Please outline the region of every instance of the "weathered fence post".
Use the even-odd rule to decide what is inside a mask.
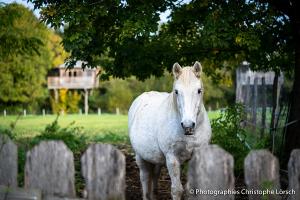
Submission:
[[[46,114],[45,109],[42,109],[42,115],[45,116]]]
[[[98,114],[100,117],[101,113],[101,108],[98,108]]]
[[[289,187],[289,190],[294,190],[296,194],[292,194],[289,196],[289,200],[299,200],[300,198],[300,149],[296,149],[292,151],[289,161],[288,166]]]
[[[51,199],[51,196],[66,197],[75,197],[74,174],[74,167],[73,154],[62,141],[43,141],[38,145],[34,147],[31,151],[27,152],[26,158],[25,171],[25,180],[24,182],[25,188],[33,188],[40,189],[42,192],[44,197]]]
[[[256,76],[254,79],[253,91],[252,102],[253,103],[252,106],[252,128],[255,132],[256,131],[257,117],[257,103],[258,87],[258,79]]]
[[[24,118],[25,117],[27,116],[27,112],[25,108],[23,111]]]
[[[249,191],[257,192],[254,194],[248,194],[249,200],[258,200],[266,198],[270,200],[279,199],[279,197],[275,191],[280,189],[279,176],[279,164],[277,158],[267,150],[252,150],[247,156],[244,162],[244,168],[245,182]],[[265,195],[261,194],[263,192],[267,193]]]
[[[81,159],[82,169],[82,174],[85,180],[86,186],[85,191],[87,195],[86,199],[93,200],[108,200],[112,199],[125,200],[125,157],[122,152],[117,149],[111,145],[107,144],[91,144],[84,154]]]
[[[251,101],[251,87],[250,76],[247,77],[246,93],[245,97],[246,101],[245,103],[247,112],[245,113],[251,113],[249,112],[250,110],[250,105],[252,104]],[[249,119],[251,119],[251,114],[248,118],[248,114],[246,114],[246,120]]]
[[[190,162],[189,163],[188,173],[187,192],[186,192],[189,200],[201,200],[203,199],[208,200],[212,199],[225,200],[230,200],[234,199],[234,176],[233,167],[234,163],[233,158],[231,155],[221,148],[215,145],[210,145],[196,149]],[[214,191],[219,192],[217,191],[227,192],[227,195],[221,194],[215,195]]]
[[[3,114],[5,118],[7,114],[7,113],[5,109],[4,109]]]
[[[266,126],[266,115],[267,99],[267,95],[266,95],[267,93],[265,81],[265,77],[262,77],[261,81],[262,81],[261,87],[262,103],[262,107],[261,124],[262,128],[261,129],[260,138],[263,138]]]
[[[17,187],[17,181],[18,165],[17,161],[18,157],[17,147],[8,136],[1,134],[0,135],[0,185],[5,185],[11,187]]]

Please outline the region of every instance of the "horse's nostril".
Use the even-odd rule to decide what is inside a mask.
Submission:
[[[193,129],[195,127],[195,123],[193,121],[192,126]]]

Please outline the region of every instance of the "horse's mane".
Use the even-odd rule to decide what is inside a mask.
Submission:
[[[182,68],[182,71],[178,78],[178,80],[182,82],[183,84],[188,85],[193,81],[194,81],[196,77],[193,71],[193,68],[191,67],[186,67]],[[201,86],[203,87],[203,84],[201,79],[200,77]]]

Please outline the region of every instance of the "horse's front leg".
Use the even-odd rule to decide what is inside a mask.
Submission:
[[[140,171],[140,180],[142,185],[143,195],[143,200],[152,200],[153,194],[153,181],[152,183],[153,175],[153,170],[154,166],[150,163],[144,160],[138,155],[136,155],[136,161]]]
[[[171,154],[166,156],[166,161],[167,167],[171,180],[171,189],[172,199],[175,200],[181,200],[181,199],[183,192],[183,188],[180,179],[180,163],[177,157]]]

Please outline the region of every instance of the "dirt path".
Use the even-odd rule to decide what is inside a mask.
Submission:
[[[126,200],[141,200],[142,198],[142,191],[140,182],[139,171],[138,167],[135,161],[134,154],[126,147],[125,149],[124,147],[120,150],[125,154],[126,158]],[[171,199],[170,192],[170,187],[171,185],[170,178],[165,167],[163,167],[162,170],[158,185],[158,200],[169,200]]]
[[[126,158],[126,200],[142,200],[142,192],[139,175],[139,170],[137,165],[135,161],[134,155],[132,151],[130,146],[124,145],[120,146],[117,147],[125,154]],[[158,200],[171,200],[170,191],[171,183],[169,175],[168,175],[166,167],[163,167],[162,170],[158,185]],[[240,190],[245,187],[242,176],[240,177],[235,180],[236,184],[236,188]],[[240,200],[244,200],[248,199],[247,196],[241,195],[237,195],[234,199]],[[186,181],[185,175],[181,177],[183,185],[185,185]]]

